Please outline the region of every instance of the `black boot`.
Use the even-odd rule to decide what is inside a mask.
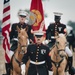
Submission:
[[[69,73],[70,75],[74,75],[75,74],[75,70],[73,66],[72,68],[73,57],[68,57],[68,61],[69,69]]]
[[[10,63],[5,63],[6,73],[7,74],[1,74],[4,75],[10,75]]]

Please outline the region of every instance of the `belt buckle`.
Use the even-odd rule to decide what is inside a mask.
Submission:
[[[38,63],[37,59],[36,61],[36,65]]]

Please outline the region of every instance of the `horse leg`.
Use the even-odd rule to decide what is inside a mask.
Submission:
[[[26,65],[25,70],[26,70],[25,75],[27,75],[30,62],[30,60],[28,60]]]
[[[54,73],[53,71],[53,75],[56,75]]]
[[[65,75],[65,66],[66,66],[64,62],[64,64],[62,63],[58,69],[58,75]],[[62,67],[62,65],[63,65],[63,66]]]
[[[54,64],[52,64],[53,70],[53,75],[57,75],[57,69]]]
[[[15,75],[15,72],[14,69],[12,75]]]
[[[53,72],[53,75],[55,75],[57,74]]]
[[[16,70],[13,70],[13,75],[17,75],[18,74],[14,71]]]
[[[56,72],[56,70],[53,70],[53,75],[57,75]]]
[[[10,75],[13,75],[13,71],[11,69],[10,71]]]
[[[58,73],[60,74],[58,75],[65,75],[65,72],[63,71]]]

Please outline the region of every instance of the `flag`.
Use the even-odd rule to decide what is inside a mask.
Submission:
[[[3,15],[2,24],[2,28],[3,42],[3,48],[5,52],[5,57],[6,63],[10,63],[10,58],[9,54],[10,48],[10,40],[9,36],[10,30],[10,0],[4,0],[3,7],[4,5],[3,10]]]
[[[41,31],[45,31],[45,26],[44,15],[42,3],[42,0],[32,0],[31,2],[30,11],[34,13],[36,16],[36,20],[34,24],[32,26],[33,31],[38,31],[36,30]]]

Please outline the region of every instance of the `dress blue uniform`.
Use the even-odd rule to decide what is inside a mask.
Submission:
[[[56,36],[56,32],[60,33],[64,33],[65,35],[65,31],[64,30],[66,29],[66,25],[65,25],[61,23],[51,23],[48,27],[47,31],[46,32],[46,37],[47,35],[46,39],[48,39],[52,41],[48,44],[50,48],[51,47],[52,47],[55,42],[54,36],[55,37]]]
[[[24,58],[25,58],[24,62],[26,63],[29,58],[30,60],[30,62],[28,70],[28,74],[26,75],[49,75],[48,70],[50,70],[51,66],[50,62],[51,64],[49,53],[50,51],[48,46],[41,43],[40,44],[36,43],[34,44],[30,44],[27,49],[27,53],[26,53]],[[36,34],[34,35],[38,38],[36,39],[40,39],[42,36],[41,37],[42,33],[41,35],[37,34],[36,36]]]
[[[26,28],[27,26],[28,30],[27,32],[29,41],[31,39],[33,42],[33,38],[34,38],[32,33],[31,32],[31,26],[25,23],[25,20],[28,14],[25,10],[19,10],[18,14],[19,20],[21,22],[12,24],[10,35],[10,41],[12,41],[12,45],[10,50],[13,51],[17,48],[17,40],[18,42],[17,38],[18,40],[18,35],[17,26],[21,29],[22,28]]]
[[[48,27],[46,31],[46,39],[48,39],[52,41],[48,43],[49,47],[52,47],[55,43],[55,38],[53,37],[55,37],[57,32],[60,33],[66,34],[64,33],[66,33],[65,29],[66,31],[66,25],[61,23],[60,22],[60,18],[61,20],[60,15],[62,15],[62,13],[60,13],[54,12],[55,16],[54,21],[55,19],[55,23],[51,23]]]

